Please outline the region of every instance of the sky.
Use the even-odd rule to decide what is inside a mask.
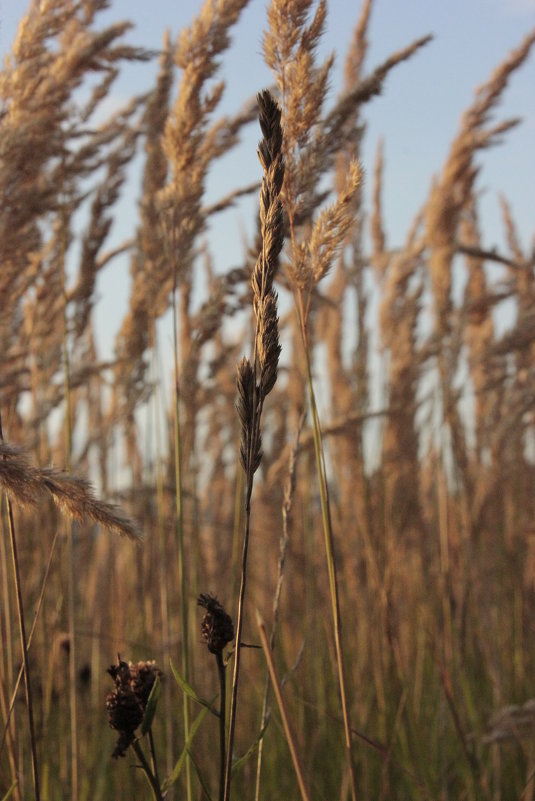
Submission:
[[[487,81],[493,70],[535,25],[535,0],[374,0],[368,39],[370,43],[365,69],[370,71],[396,50],[431,32],[436,38],[409,61],[394,68],[387,79],[383,95],[366,105],[367,130],[362,153],[366,194],[371,196],[377,140],[384,139],[385,167],[383,197],[388,246],[402,245],[413,218],[426,199],[433,176],[439,173],[464,110],[470,104],[476,87]],[[503,192],[511,204],[525,250],[531,248],[535,229],[533,188],[535,184],[535,52],[525,65],[514,74],[494,118],[523,117],[523,124],[508,134],[504,144],[478,155],[482,169],[477,186],[481,194],[484,246],[504,248],[498,193]],[[235,113],[245,101],[273,81],[262,59],[262,32],[266,24],[267,0],[251,0],[233,33],[233,45],[222,60],[222,73],[227,85],[220,112]],[[203,4],[198,0],[111,0],[110,9],[100,15],[101,25],[128,18],[135,24],[128,41],[149,48],[159,49],[166,27],[173,35],[190,23]],[[255,147],[260,134],[254,124],[247,129],[242,147],[221,162],[208,178],[208,203],[238,186],[260,179]],[[318,55],[336,54],[332,83],[333,99],[340,88],[345,56],[362,3],[355,0],[329,0],[327,29]],[[238,264],[243,251],[243,232],[252,230],[251,206],[243,205],[230,216],[215,218],[209,238],[222,270]],[[110,265],[98,288],[103,299],[97,314],[119,320],[121,297],[127,305],[128,268],[126,259]],[[127,69],[113,90],[112,102],[122,104],[130,95],[153,85],[157,64],[141,64]],[[119,208],[110,246],[132,234],[131,223],[136,217],[139,183],[134,174]],[[4,58],[14,37],[25,4],[9,0],[0,0],[0,53]]]

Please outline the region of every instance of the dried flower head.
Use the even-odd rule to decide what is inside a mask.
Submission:
[[[201,624],[201,630],[202,636],[210,652],[216,654],[220,654],[226,645],[234,639],[234,628],[232,619],[214,595],[202,593],[197,600],[198,605],[204,608],[206,612]]]
[[[134,742],[136,729],[142,723],[148,700],[156,678],[162,676],[161,672],[154,661],[124,662],[118,656],[118,664],[110,666],[107,672],[111,675],[115,683],[115,688],[106,698],[106,704],[110,726],[120,733],[112,755],[115,758],[125,756],[128,747]]]

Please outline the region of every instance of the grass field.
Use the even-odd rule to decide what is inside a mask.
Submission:
[[[364,67],[372,0],[363,3],[345,64],[345,86],[336,96],[330,89],[331,60],[316,56],[328,12],[322,0],[271,0],[261,46],[274,81],[232,118],[220,114],[219,65],[246,0],[207,1],[192,26],[156,55],[124,43],[127,25],[100,26],[101,0],[34,3],[0,75],[0,338],[0,483],[4,489],[0,546],[0,799],[159,799],[401,801],[531,801],[535,788],[535,636],[535,261],[522,247],[508,200],[501,197],[505,249],[483,239],[479,209],[480,151],[502,141],[518,122],[495,115],[510,78],[529,57],[535,33],[528,34],[475,92],[424,203],[403,243],[388,245],[383,209],[383,149],[379,145],[374,165],[361,163],[369,101],[380,93],[391,71],[433,46],[426,36],[372,68]],[[242,265],[215,270],[209,222],[244,197],[255,198],[255,237],[245,246]],[[100,275],[127,252],[130,262],[129,300],[109,356],[99,352],[95,319]],[[246,125],[258,129],[258,181],[209,204],[205,186],[215,164],[239,144]],[[157,58],[160,70],[152,92],[103,117],[115,78],[128,62]],[[109,250],[109,234],[133,159],[142,164],[142,192],[131,239]],[[373,187],[371,208],[365,202],[362,176]],[[506,308],[510,323],[497,325]]]

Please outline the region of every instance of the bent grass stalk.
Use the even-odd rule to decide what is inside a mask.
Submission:
[[[270,645],[264,623],[257,609],[256,615],[260,639],[266,660],[271,680],[281,715],[286,739],[290,750],[292,761],[298,782],[299,788],[303,801],[310,801],[310,796],[304,776],[301,760],[298,753],[296,744],[289,717],[282,693],[282,687],[277,674]]]

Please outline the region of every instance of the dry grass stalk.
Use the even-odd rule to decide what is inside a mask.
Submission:
[[[293,729],[282,693],[282,685],[277,673],[274,662],[272,651],[268,639],[264,623],[258,611],[257,612],[257,622],[262,646],[267,663],[271,680],[275,693],[282,719],[286,740],[290,749],[294,768],[296,775],[302,800],[307,801],[311,798],[304,775],[302,760],[298,751]]]

